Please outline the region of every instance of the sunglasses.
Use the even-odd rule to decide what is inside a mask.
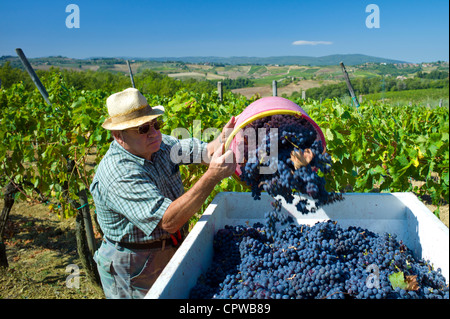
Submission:
[[[149,132],[152,127],[156,130],[158,130],[162,127],[163,123],[162,121],[154,120],[153,121],[146,123],[136,128],[128,129],[138,131],[138,134],[142,134],[140,135],[146,134]]]

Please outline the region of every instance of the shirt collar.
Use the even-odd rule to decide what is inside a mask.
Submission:
[[[131,157],[142,165],[143,165],[147,162],[153,163],[154,161],[157,157],[160,152],[163,151],[167,150],[168,146],[168,145],[164,143],[164,141],[161,142],[161,145],[159,150],[152,155],[152,159],[149,161],[143,158],[133,154],[128,151],[121,145],[115,140],[113,140],[112,145],[111,143],[112,148],[122,153],[127,157]]]

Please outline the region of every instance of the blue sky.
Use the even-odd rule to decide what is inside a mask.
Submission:
[[[15,48],[21,47],[28,57],[59,55],[76,58],[125,56],[129,57],[236,56],[254,56],[263,57],[288,55],[311,56],[356,53],[415,62],[425,62],[449,59],[449,2],[445,0],[394,0],[388,1],[374,0],[362,1],[278,0],[239,1],[231,0],[150,1],[88,0],[39,0],[0,0],[0,55],[15,55]],[[66,18],[71,14],[65,11],[68,4],[75,4],[79,6],[80,28],[66,28]],[[367,28],[365,19],[373,12],[365,12],[368,4],[376,4],[379,9],[380,28]],[[300,45],[294,45],[295,41],[309,41]]]

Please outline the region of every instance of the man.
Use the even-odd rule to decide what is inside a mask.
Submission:
[[[104,234],[104,241],[94,257],[97,264],[106,298],[143,298],[175,252],[182,236],[180,230],[201,207],[214,188],[216,184],[233,173],[236,166],[233,152],[229,150],[223,153],[223,144],[226,129],[232,129],[235,124],[235,117],[231,118],[218,138],[208,144],[192,138],[179,140],[159,132],[159,117],[165,112],[162,106],[150,107],[145,98],[138,90],[131,88],[110,96],[107,100],[109,118],[101,126],[112,132],[114,140],[98,167],[90,188],[96,207],[97,218]],[[179,171],[179,163],[172,161],[180,154],[176,151],[189,151],[191,162],[209,164],[206,173],[185,193]]]

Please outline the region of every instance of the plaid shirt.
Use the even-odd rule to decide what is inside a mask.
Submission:
[[[95,174],[90,190],[95,202],[97,218],[105,237],[118,242],[131,243],[146,243],[165,238],[170,238],[169,234],[157,226],[169,205],[184,193],[184,189],[179,170],[179,164],[197,163],[201,163],[201,154],[205,151],[207,144],[194,138],[179,140],[171,136],[163,134],[160,150],[153,154],[151,162],[130,153],[114,140],[109,149],[100,163]],[[176,164],[171,159],[171,148],[176,145],[179,149],[179,154],[189,154],[191,158]]]

